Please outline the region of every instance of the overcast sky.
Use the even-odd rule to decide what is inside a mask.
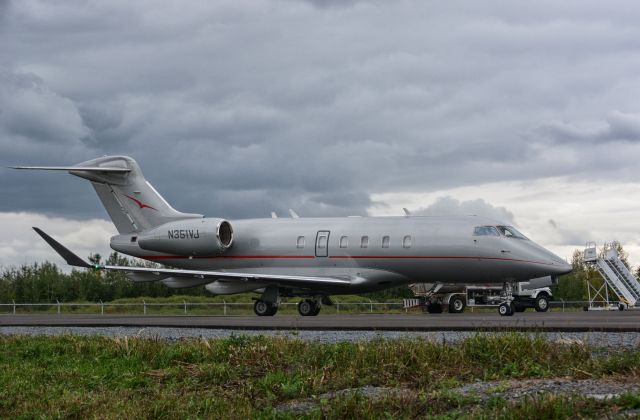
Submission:
[[[567,258],[587,241],[621,240],[636,265],[640,261],[640,5],[634,1],[376,1],[117,1],[0,1],[0,266],[47,259],[61,263],[29,228],[35,224],[51,232],[83,256],[91,251],[108,252],[108,239],[115,231],[88,182],[62,173],[25,173],[5,169],[14,164],[70,165],[105,154],[129,154],[140,163],[148,180],[179,210],[229,218],[268,217],[272,209],[283,216],[290,207],[302,216],[399,215],[403,206],[427,214],[482,214],[515,223],[532,238]]]

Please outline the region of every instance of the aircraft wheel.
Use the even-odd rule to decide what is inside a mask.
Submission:
[[[269,303],[262,300],[256,300],[254,304],[254,311],[256,315],[261,316],[273,316],[277,311],[277,306]]]
[[[449,302],[449,313],[462,313],[465,309],[466,305],[465,300],[463,297],[459,296],[452,296]]]
[[[535,310],[538,312],[546,312],[549,308],[549,300],[546,294],[540,294],[536,299],[534,305]]]
[[[315,311],[318,310],[319,312],[319,305],[316,305],[312,300],[308,299],[304,299],[299,302],[297,306],[298,306],[298,311],[301,316],[313,316],[317,314]]]
[[[501,316],[512,316],[513,314],[511,304],[504,302],[498,307],[498,311]]]
[[[270,305],[271,309],[270,310],[268,316],[274,316],[277,312],[279,308],[279,306],[271,304]]]
[[[315,306],[315,309],[312,315],[312,316],[316,316],[320,313],[321,307],[321,306],[318,302],[314,302]]]

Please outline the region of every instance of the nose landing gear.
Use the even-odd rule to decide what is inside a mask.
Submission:
[[[516,310],[515,306],[513,303],[503,302],[503,303],[499,305],[498,310],[499,314],[502,316],[512,316]]]
[[[516,312],[516,308],[514,303],[513,290],[513,282],[503,282],[502,298],[502,302],[498,308],[498,313],[502,316],[512,316]]]

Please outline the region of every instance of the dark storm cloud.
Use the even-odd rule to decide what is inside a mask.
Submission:
[[[370,194],[393,191],[424,192],[467,185],[555,176],[638,178],[635,159],[640,151],[640,105],[634,92],[640,91],[640,29],[636,24],[640,14],[632,2],[541,2],[524,5],[506,1],[439,3],[415,1],[383,2],[282,1],[210,2],[99,1],[54,2],[26,0],[0,4],[0,163],[69,164],[105,154],[129,154],[138,160],[149,180],[179,209],[229,217],[263,216],[274,210],[283,215],[290,207],[305,215],[363,215],[371,204]],[[61,174],[17,174],[1,169],[0,194],[0,211],[29,210],[88,217],[105,216],[83,182]],[[616,140],[625,143],[612,151],[605,143]]]

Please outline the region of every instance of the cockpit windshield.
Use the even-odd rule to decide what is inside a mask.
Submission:
[[[508,238],[513,238],[527,240],[528,238],[526,237],[512,226],[497,226],[497,228],[502,235]]]
[[[492,226],[480,226],[474,228],[474,232],[473,235],[476,236],[500,236],[496,227]]]

